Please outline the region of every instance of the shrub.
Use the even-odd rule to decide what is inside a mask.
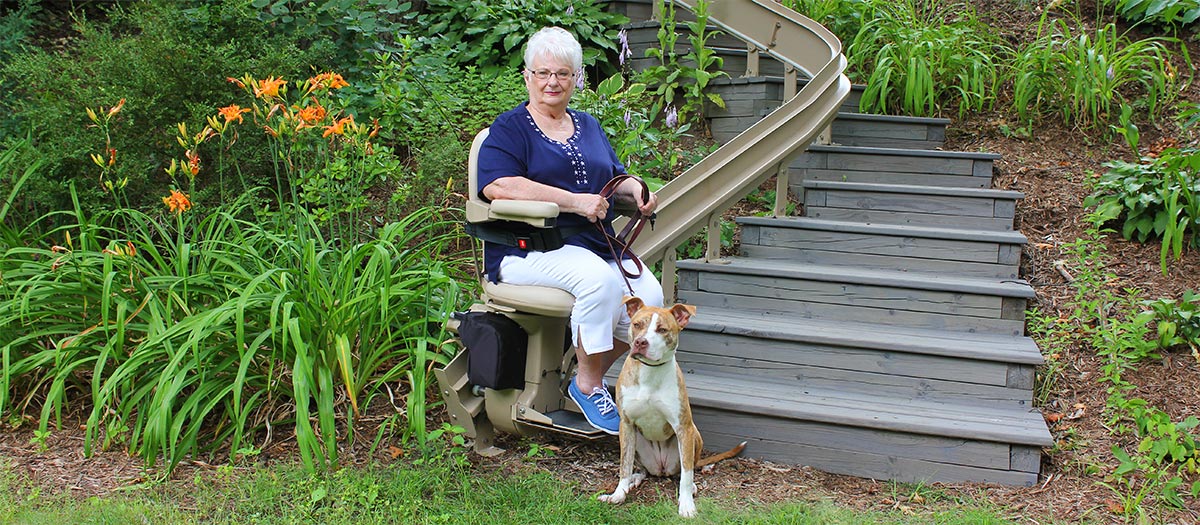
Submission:
[[[71,47],[61,51],[30,50],[14,57],[0,73],[18,91],[14,109],[23,126],[34,129],[33,147],[45,157],[47,168],[28,183],[20,196],[23,208],[42,213],[71,207],[69,186],[76,186],[83,208],[90,210],[111,201],[97,182],[97,171],[88,158],[106,145],[103,135],[90,126],[84,108],[97,106],[115,107],[120,99],[127,100],[120,118],[114,120],[111,147],[117,151],[113,174],[128,181],[128,192],[135,206],[150,206],[176,144],[169,132],[179,121],[199,125],[233,92],[225,77],[269,72],[289,76],[332,61],[328,46],[310,45],[302,49],[294,36],[281,33],[252,18],[252,13],[230,9],[223,12],[239,23],[188,20],[171,1],[132,3],[128,11],[117,8],[103,24],[78,18]],[[269,163],[243,165],[243,175],[253,182],[268,182]],[[244,137],[244,148],[265,148],[265,141],[258,134]],[[202,179],[197,184],[203,188],[213,181]],[[264,153],[247,157],[268,160]]]
[[[1157,158],[1147,158],[1138,164],[1115,160],[1104,165],[1110,169],[1096,181],[1092,192],[1084,201],[1084,205],[1096,207],[1094,220],[1099,224],[1120,220],[1121,234],[1126,239],[1136,238],[1140,243],[1156,237],[1161,240],[1160,264],[1165,274],[1168,253],[1173,253],[1178,258],[1184,246],[1197,246],[1200,229],[1200,150],[1170,148],[1161,152]]]
[[[974,11],[969,5],[961,3],[942,4],[934,0],[906,0],[898,2],[873,1],[861,27],[846,51],[850,68],[858,80],[867,84],[859,106],[864,111],[885,113],[899,111],[916,116],[940,115],[946,107],[957,107],[959,114],[982,110],[993,102],[998,81],[997,62],[1009,52],[990,31],[977,22]]]
[[[1177,25],[1184,26],[1196,22],[1200,17],[1200,1],[1194,0],[1104,0],[1103,4],[1114,7],[1121,17],[1135,24],[1146,23]]]
[[[415,57],[409,53],[381,56],[376,68],[375,84],[379,85],[380,95],[372,112],[380,115],[381,133],[389,140],[409,146],[419,145],[429,140],[450,135],[469,142],[479,130],[490,125],[496,116],[515,107],[528,98],[522,75],[515,72],[487,72],[474,66],[458,66],[436,57]]]
[[[33,34],[36,25],[35,18],[40,9],[36,0],[19,0],[14,7],[0,6],[0,64],[8,63],[12,58],[23,50],[29,37]],[[12,116],[13,94],[13,87],[0,76],[0,137],[18,134],[17,120]]]
[[[785,0],[780,3],[814,20],[830,30],[843,42],[851,41],[859,32],[863,23],[864,13],[870,9],[870,0]]]
[[[1094,32],[1076,31],[1063,19],[1054,20],[1046,27],[1047,17],[1043,15],[1036,39],[1019,46],[1015,52],[1010,75],[1013,85],[1013,109],[1021,119],[1028,120],[1056,114],[1067,124],[1087,128],[1101,126],[1113,118],[1113,110],[1125,103],[1143,107],[1153,119],[1174,96],[1177,76],[1170,63],[1174,55],[1166,45],[1178,43],[1175,39],[1156,37],[1133,41],[1125,34],[1118,35],[1116,26],[1110,23],[1098,28]]]
[[[671,120],[687,123],[693,122],[703,125],[703,109],[708,102],[724,109],[725,105],[719,94],[703,92],[710,81],[727,75],[721,68],[724,60],[707,47],[708,40],[722,33],[709,30],[708,2],[702,0],[696,3],[694,12],[695,20],[687,23],[689,45],[689,51],[681,57],[676,51],[675,46],[677,39],[674,3],[660,7],[658,18],[662,21],[657,34],[659,46],[646,49],[646,55],[658,59],[660,64],[645,67],[637,76],[638,81],[645,84],[655,96],[651,114],[657,114],[661,111],[675,116]]]
[[[1163,348],[1169,348],[1177,346],[1188,346],[1196,357],[1200,360],[1200,294],[1190,290],[1185,290],[1180,300],[1163,298],[1151,301],[1144,301],[1143,305],[1149,309],[1145,311],[1152,314],[1157,325],[1159,346]]]
[[[369,240],[354,246],[313,234],[319,227],[303,209],[286,217],[242,220],[249,198],[200,216],[184,207],[148,214],[131,210],[89,218],[77,213],[75,224],[57,229],[44,241],[0,252],[0,334],[5,336],[0,349],[4,364],[0,377],[0,411],[13,416],[40,409],[41,432],[61,424],[61,411],[77,409],[80,400],[89,400],[86,449],[123,445],[152,465],[162,456],[171,468],[185,456],[229,446],[230,454],[270,436],[270,427],[294,423],[302,457],[310,469],[336,462],[337,442],[351,437],[337,421],[353,421],[384,384],[406,378],[413,390],[426,388],[430,363],[448,360],[440,321],[462,301],[440,248],[452,234],[441,208],[424,209],[378,230]],[[424,425],[424,404],[407,406],[410,423]]]
[[[601,3],[590,0],[516,0],[505,2],[442,0],[428,0],[418,23],[424,35],[433,35],[421,40],[423,51],[431,49],[431,54],[443,56],[454,65],[476,65],[486,73],[495,74],[504,71],[514,71],[523,66],[523,46],[527,39],[543,26],[559,26],[571,32],[581,42],[584,53],[583,65],[604,64],[601,58],[605,52],[616,52],[616,28],[629,20],[622,15],[605,11]]]

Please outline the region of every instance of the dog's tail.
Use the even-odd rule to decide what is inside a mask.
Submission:
[[[700,469],[726,459],[732,458],[740,454],[748,443],[744,441],[727,451],[716,454],[699,460],[695,466],[696,469]]]

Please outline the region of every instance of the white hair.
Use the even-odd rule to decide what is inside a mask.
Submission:
[[[571,33],[561,27],[544,27],[531,37],[526,45],[524,55],[524,62],[527,69],[532,67],[533,59],[546,54],[559,61],[567,63],[571,66],[572,71],[578,71],[582,66],[582,47]]]

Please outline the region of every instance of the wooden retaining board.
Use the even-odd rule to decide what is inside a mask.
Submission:
[[[1018,409],[1029,409],[1032,401],[1032,392],[1028,390],[967,383],[953,380],[933,379],[866,372],[836,367],[817,367],[767,360],[758,360],[739,354],[729,355],[719,354],[712,350],[720,345],[697,343],[704,337],[688,339],[687,351],[680,350],[678,361],[685,371],[694,372],[706,371],[748,374],[758,378],[790,383],[799,388],[811,388],[857,392],[890,398],[926,402]],[[717,336],[721,339],[748,339],[732,336]],[[739,353],[740,347],[726,348]]]
[[[696,290],[712,293],[728,294],[732,297],[744,296],[753,299],[770,299],[894,312],[901,311],[914,317],[922,315],[943,315],[964,316],[987,320],[1002,319],[1004,297],[906,288],[899,288],[849,282],[834,282],[761,275],[734,274],[719,272],[699,272]],[[878,311],[871,315],[881,315]]]
[[[788,318],[828,319],[948,331],[995,334],[1021,335],[1024,330],[1024,321],[1019,319],[992,319],[949,314],[938,314],[915,312],[903,309],[873,308],[758,297],[729,295],[727,290],[699,291],[680,289],[679,296],[682,300],[695,305],[748,310],[773,317],[780,322],[787,322]]]
[[[864,254],[946,261],[1011,265],[1019,263],[1019,250],[1015,261],[1010,253],[1004,253],[1008,257],[1002,257],[1003,245],[997,242],[944,239],[910,236],[894,236],[846,231],[835,231],[786,227],[749,226],[743,224],[742,243],[803,251],[810,250]]]
[[[994,156],[959,154],[951,152],[928,152],[920,150],[888,150],[884,148],[867,148],[847,146],[813,146],[790,165],[794,168],[812,168],[845,171],[873,171],[897,173],[940,174],[968,176],[991,177]]]
[[[1044,359],[1040,350],[1032,339],[1023,336],[991,335],[905,328],[885,325],[793,318],[784,323],[757,313],[711,307],[704,307],[699,310],[689,325],[689,329],[742,336],[769,341],[765,344],[795,344],[834,347],[840,349],[864,349],[876,351],[883,355],[893,352],[896,360],[914,355],[920,355],[1008,364],[1010,377],[1006,383],[999,369],[991,369],[992,374],[977,376],[974,381],[984,384],[1016,386],[1012,381],[1012,366],[1029,367],[1044,364]],[[937,371],[925,371],[932,377],[936,377]]]
[[[994,279],[1017,279],[1019,272],[1019,265],[1015,264],[1009,265],[923,259],[909,257],[854,253],[842,251],[831,251],[811,249],[798,249],[759,245],[743,242],[740,246],[740,255],[750,258],[786,261],[808,264],[832,266],[837,265],[852,265],[857,268],[872,270],[908,272],[935,275],[954,275]]]
[[[726,450],[742,442],[748,441],[743,456],[768,460],[779,463],[809,466],[826,472],[910,483],[940,482],[945,483],[980,482],[1033,487],[1038,481],[1038,470],[1024,471],[1013,468],[1027,465],[1012,461],[1013,457],[1032,456],[1026,450],[1041,451],[1037,448],[997,444],[986,447],[986,454],[969,454],[977,449],[976,442],[965,440],[940,440],[922,436],[908,436],[908,444],[890,445],[900,439],[892,437],[886,432],[811,423],[803,427],[784,429],[785,434],[769,427],[780,422],[770,417],[753,416],[693,406],[693,415],[708,450]],[[985,467],[955,463],[953,459],[932,460],[910,457],[926,450],[940,452],[942,458],[972,457],[1001,463],[1007,450],[1010,459],[1008,467]],[[819,446],[806,443],[810,440],[828,442],[828,434],[842,438],[828,446]],[[769,433],[777,438],[759,437]]]
[[[798,388],[794,385],[777,383],[769,379],[726,374],[709,371],[698,371],[684,376],[692,405],[744,413],[773,416],[782,420],[810,421],[904,433],[1036,446],[1049,446],[1053,441],[1041,415],[1036,411],[921,401],[814,388]]]
[[[851,209],[861,209],[907,213],[933,214],[947,216],[946,222],[952,224],[957,216],[994,218],[998,216],[1011,220],[1015,204],[1015,198],[1005,195],[940,195],[924,193],[903,193],[888,191],[875,191],[864,187],[869,186],[880,186],[863,184],[847,188],[824,188],[806,184],[804,204],[820,207]]]
[[[919,226],[935,226],[958,227],[968,229],[984,229],[996,231],[1012,231],[1014,219],[1006,218],[961,216],[950,216],[928,213],[910,213],[885,210],[870,210],[827,207],[806,205],[804,209],[804,216],[826,220],[875,224],[889,224]],[[812,194],[806,191],[806,199]]]
[[[869,183],[970,188],[989,188],[991,184],[991,177],[968,175],[913,173],[903,173],[886,170],[862,171],[838,169],[808,168],[798,168],[793,164],[789,169],[789,191],[802,198],[804,191],[802,182],[807,180]]]

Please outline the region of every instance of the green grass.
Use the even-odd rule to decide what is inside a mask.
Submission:
[[[313,523],[515,524],[552,523],[594,524],[599,523],[644,524],[676,523],[786,524],[921,524],[972,525],[1017,523],[1003,518],[998,510],[977,502],[945,497],[926,487],[919,490],[928,503],[884,512],[852,510],[813,493],[804,500],[766,505],[753,503],[757,495],[747,492],[736,501],[717,500],[701,491],[699,499],[700,516],[692,520],[677,518],[673,485],[649,504],[631,503],[613,507],[533,466],[514,473],[473,471],[461,456],[453,455],[414,465],[408,463],[344,469],[314,476],[296,465],[246,469],[222,468],[196,475],[194,479],[129,489],[105,496],[78,500],[62,494],[45,494],[0,461],[0,519],[0,523],[39,524],[82,523],[236,523],[240,524]],[[911,494],[897,485],[897,495]]]

